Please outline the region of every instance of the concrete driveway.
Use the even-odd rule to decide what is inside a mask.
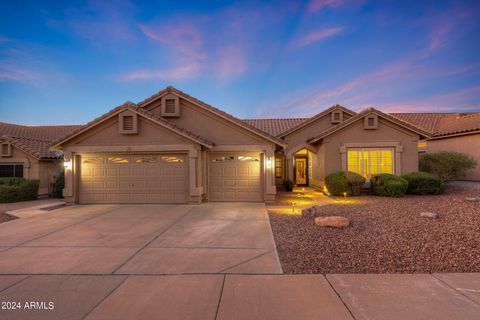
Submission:
[[[199,205],[96,205],[68,207],[33,217],[0,224],[0,274],[146,274],[225,273],[262,273],[275,274],[282,273],[264,204],[254,203],[211,203]]]

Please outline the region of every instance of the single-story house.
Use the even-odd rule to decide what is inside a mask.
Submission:
[[[40,181],[39,192],[39,197],[45,197],[52,194],[54,181],[55,176],[63,171],[63,153],[49,150],[52,141],[70,132],[80,126],[23,126],[0,122],[0,177],[21,177],[29,179],[37,179]]]
[[[468,154],[475,158],[478,164],[476,167],[466,172],[465,180],[480,181],[480,112],[473,112],[471,113],[397,113],[392,115],[416,126],[430,133],[431,138],[419,142],[419,151],[421,154],[425,152],[454,151]]]
[[[373,108],[356,113],[337,104],[310,118],[241,120],[187,94],[173,87],[168,87],[139,103],[127,102],[82,126],[66,126],[63,135],[57,135],[59,126],[52,127],[50,137],[36,138],[51,146],[50,151],[45,149],[55,170],[60,170],[59,157],[64,158],[65,180],[64,196],[68,202],[81,203],[198,203],[204,201],[267,201],[274,200],[277,188],[287,178],[299,185],[322,188],[327,174],[340,170],[354,171],[368,178],[378,173],[404,174],[418,170],[419,148],[426,142],[432,149],[435,141],[448,141],[438,135],[440,126],[433,128],[414,121],[408,114],[387,114]],[[7,142],[14,148],[25,153],[25,148],[18,143]],[[13,156],[8,164],[26,162],[11,160],[21,156]],[[43,177],[38,174],[32,175],[23,173],[23,177]],[[38,156],[33,161],[48,161]],[[476,135],[471,143],[479,143]]]

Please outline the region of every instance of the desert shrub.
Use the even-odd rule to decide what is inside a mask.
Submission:
[[[431,153],[426,153],[420,160],[419,166],[421,171],[433,174],[445,182],[465,177],[465,172],[469,169],[474,168],[477,164],[474,158],[467,154],[455,152],[451,152],[441,151],[443,152]]]
[[[408,182],[407,194],[426,195],[434,195],[443,193],[444,189],[444,184],[442,180],[438,177],[434,175],[424,172],[415,172],[407,174],[401,176]]]
[[[39,180],[29,180],[21,178],[0,178],[0,203],[16,202],[21,201],[34,200],[38,199]]]
[[[294,182],[292,180],[288,179],[287,179],[283,181],[283,186],[284,184],[285,191],[291,191],[293,190]]]
[[[55,180],[54,187],[53,196],[56,198],[63,198],[63,191],[65,184],[65,177],[64,172],[62,172],[55,176]]]
[[[371,190],[373,194],[381,196],[400,197],[404,196],[407,190],[408,186],[408,181],[401,177],[390,174],[383,173],[378,175],[373,176],[370,180],[370,184]]]
[[[325,183],[329,193],[332,195],[343,195],[345,192],[348,196],[361,194],[361,189],[365,182],[365,178],[357,173],[351,172],[339,171],[329,174],[325,179]]]

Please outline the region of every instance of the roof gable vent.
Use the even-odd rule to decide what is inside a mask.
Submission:
[[[368,129],[370,130],[377,129],[378,127],[378,116],[374,114],[370,114],[364,117],[364,129]]]
[[[180,115],[180,108],[179,99],[176,95],[172,94],[168,94],[162,98],[161,105],[161,116],[166,117],[179,117]]]
[[[332,111],[331,116],[331,123],[333,124],[337,124],[342,122],[343,120],[343,112],[339,110],[334,110],[336,111]]]
[[[3,157],[11,157],[12,155],[12,148],[10,143],[2,143],[0,146],[0,156]]]
[[[124,112],[119,115],[119,133],[124,134],[137,134],[138,132],[138,123],[137,116],[135,113],[131,112]]]

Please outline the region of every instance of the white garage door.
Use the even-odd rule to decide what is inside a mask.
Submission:
[[[81,156],[80,189],[80,203],[185,203],[187,187],[186,155],[175,154],[90,154]]]
[[[209,165],[209,197],[210,201],[263,201],[263,187],[261,171],[261,157],[259,153],[249,152],[224,152],[220,153],[210,153],[208,161]]]

